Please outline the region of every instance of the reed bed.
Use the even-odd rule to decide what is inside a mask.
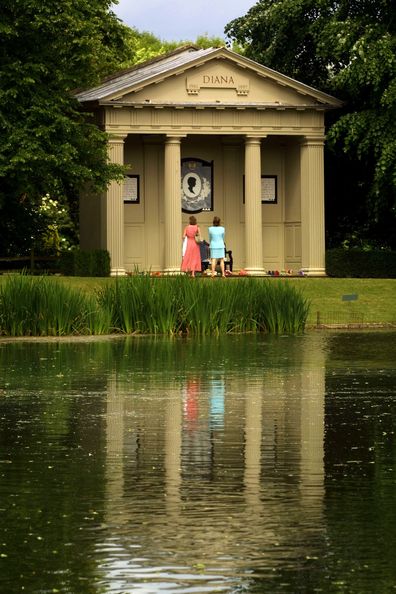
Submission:
[[[179,332],[179,290],[181,285],[179,277],[172,279],[154,279],[148,275],[141,275],[117,279],[115,283],[104,286],[97,294],[100,307],[110,313],[112,327],[115,332],[153,334],[173,334]]]
[[[108,284],[99,291],[98,298],[101,308],[110,312],[112,326],[115,332],[149,334],[188,334],[196,336],[242,332],[298,333],[304,330],[309,310],[309,303],[295,287],[274,280],[244,278],[240,280],[204,279],[194,279],[184,276],[153,278],[148,275],[141,275],[119,279],[113,284]]]
[[[98,291],[91,293],[64,285],[52,277],[33,277],[21,275],[10,277],[0,288],[0,334],[11,336],[58,336],[76,334],[89,334],[100,335],[113,333],[167,335],[187,334],[197,336],[250,332],[287,333],[298,333],[304,330],[309,311],[309,303],[294,286],[273,280],[248,278],[228,280],[218,279],[194,279],[184,276],[153,278],[148,275],[141,275],[119,279],[105,285]]]
[[[95,295],[91,295],[64,285],[56,281],[53,277],[43,276],[38,277],[23,274],[10,276],[0,288],[0,334],[8,336],[58,336],[108,333],[110,329],[109,323],[110,319],[107,313],[100,311]]]

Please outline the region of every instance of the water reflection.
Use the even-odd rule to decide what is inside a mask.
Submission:
[[[138,338],[96,341],[0,342],[1,500],[0,591],[37,593],[56,591],[64,593],[205,592],[343,592],[362,594],[389,592],[396,582],[393,560],[396,549],[393,516],[396,448],[394,437],[395,401],[394,334],[320,334],[297,337],[236,336],[198,341]]]

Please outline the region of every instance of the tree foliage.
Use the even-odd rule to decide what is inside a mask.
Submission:
[[[124,69],[144,62],[166,53],[175,49],[179,45],[175,42],[164,41],[147,31],[140,31],[133,27],[127,29],[126,36],[126,45],[128,52],[123,61],[118,64],[118,69]]]
[[[368,238],[396,248],[396,36],[396,5],[390,0],[260,0],[246,15],[229,23],[226,28],[226,35],[242,46],[245,55],[301,81],[337,96],[345,101],[345,108],[340,112],[330,114],[328,136],[329,146],[334,153],[326,158],[338,175],[337,186],[332,188],[337,194],[328,197],[330,203],[347,206],[332,217],[337,220],[338,232],[344,237],[359,215],[360,239]]]
[[[120,174],[119,169],[108,162],[105,134],[84,116],[72,94],[73,89],[96,84],[102,76],[112,71],[125,51],[125,28],[109,9],[111,2],[107,0],[2,0],[0,29],[0,252],[16,254],[27,249],[37,231],[37,212],[43,196],[49,194],[61,203],[74,198],[83,185],[88,183],[97,188],[103,189],[110,179]]]
[[[146,31],[140,31],[135,28],[128,28],[126,34],[126,46],[128,52],[123,62],[118,65],[120,69],[129,67],[146,61],[174,50],[183,45],[194,45],[200,48],[218,47],[226,44],[225,40],[218,37],[211,37],[204,35],[198,36],[194,42],[190,40],[180,41],[165,41]]]
[[[239,44],[244,54],[248,57],[292,77],[314,86],[321,87],[327,78],[326,64],[316,51],[315,34],[316,29],[320,26],[319,21],[322,17],[323,1],[307,0],[261,0],[251,8],[245,16],[236,19],[227,25],[225,31],[228,36]]]

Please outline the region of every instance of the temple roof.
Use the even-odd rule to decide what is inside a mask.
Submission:
[[[129,105],[148,104],[160,106],[175,105],[186,107],[198,104],[208,106],[214,105],[219,102],[213,99],[209,93],[196,97],[198,93],[187,89],[184,97],[179,93],[176,99],[169,96],[169,88],[161,95],[153,92],[154,84],[156,89],[166,80],[183,75],[193,77],[204,68],[213,68],[218,65],[232,69],[242,77],[252,77],[279,89],[279,98],[272,92],[270,101],[262,99],[258,93],[239,93],[240,97],[222,95],[220,102],[225,106],[256,107],[267,105],[290,107],[319,107],[329,109],[342,106],[342,102],[334,97],[251,60],[224,47],[201,49],[194,46],[185,46],[167,54],[107,77],[101,84],[93,88],[74,93],[80,103],[92,102],[103,104],[118,104]],[[145,98],[142,97],[142,90],[152,89]]]

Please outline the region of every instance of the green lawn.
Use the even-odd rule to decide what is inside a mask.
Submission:
[[[328,278],[306,278],[286,279],[300,289],[311,303],[308,325],[316,324],[318,312],[322,323],[327,324],[369,323],[388,324],[396,324],[396,279],[369,279],[347,278],[340,279]],[[353,301],[343,301],[342,296],[356,295],[357,299]]]
[[[291,283],[302,292],[311,304],[308,325],[316,325],[319,311],[320,322],[324,324],[346,324],[355,323],[396,324],[396,279],[352,279],[316,278],[302,277],[300,278],[284,278],[276,279],[270,278],[268,282],[284,282]],[[107,283],[114,283],[115,279],[109,278],[55,277],[60,281],[89,291],[97,289]],[[231,278],[224,281],[219,279],[214,282],[244,282],[244,278]],[[346,295],[357,295],[357,299],[353,301],[345,301],[341,298]],[[0,284],[6,279],[6,275],[0,276]],[[202,282],[212,282],[209,278]],[[160,278],[155,282],[161,282]],[[191,282],[199,282],[198,279]]]

